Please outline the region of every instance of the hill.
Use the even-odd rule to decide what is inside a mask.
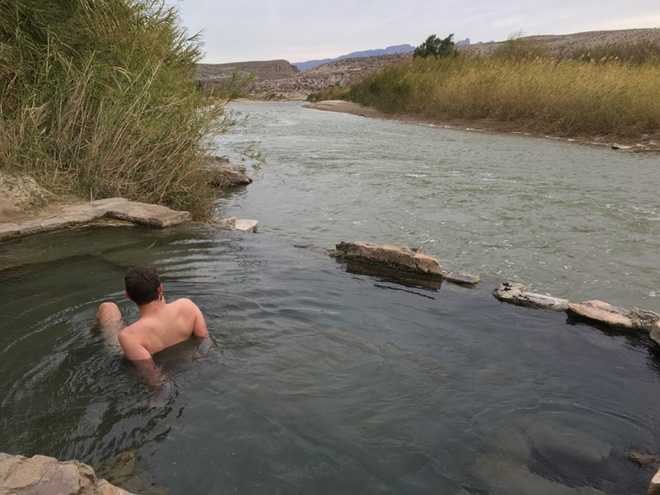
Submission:
[[[382,57],[384,56],[410,54],[414,52],[415,46],[409,44],[393,45],[383,49],[372,49],[354,52],[336,57],[295,63],[293,65],[301,72],[305,72],[326,64],[330,64],[338,61],[362,58]],[[466,47],[470,45],[470,38],[457,42],[457,46],[462,47]]]
[[[253,75],[256,81],[267,81],[291,78],[298,74],[298,70],[286,60],[272,60],[270,61],[254,61],[233,63],[217,64],[197,64],[197,79],[202,86],[206,88],[224,84],[228,80],[237,75],[243,78]]]
[[[573,52],[634,45],[647,43],[656,45],[660,48],[660,28],[651,28],[647,29],[636,29],[605,31],[596,31],[584,32],[562,35],[543,35],[525,36],[518,40],[528,42],[544,50],[548,55],[557,56],[569,55]],[[506,41],[500,42],[474,43],[465,49],[470,53],[489,55]]]

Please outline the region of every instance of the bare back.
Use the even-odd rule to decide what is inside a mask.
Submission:
[[[149,360],[156,353],[185,341],[194,336],[203,338],[209,336],[205,320],[199,308],[190,299],[181,299],[169,304],[161,301],[140,308],[141,312],[140,319],[120,332],[119,341],[127,358],[133,361]]]

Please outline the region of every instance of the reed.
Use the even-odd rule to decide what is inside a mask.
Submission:
[[[516,123],[519,127],[535,131],[571,136],[613,135],[631,137],[658,131],[660,127],[660,65],[652,60],[628,62],[614,57],[585,61],[584,57],[564,58],[539,55],[536,51],[527,49],[522,52],[502,50],[488,56],[463,56],[440,59],[418,59],[399,65],[388,67],[343,92],[337,89],[331,91],[333,98],[341,97],[391,113],[412,114],[434,119],[488,119]],[[325,95],[315,95],[319,99]]]
[[[6,0],[0,3],[0,168],[30,174],[52,192],[90,198],[117,196],[189,210],[199,219],[208,213],[213,197],[204,168],[209,152],[209,136],[215,132],[222,115],[222,105],[212,104],[202,96],[194,80],[195,66],[200,57],[198,38],[187,34],[178,24],[176,11],[155,0]]]

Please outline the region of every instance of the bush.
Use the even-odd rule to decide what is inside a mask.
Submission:
[[[4,0],[0,5],[0,167],[28,173],[53,192],[74,194],[87,198],[119,196],[191,210],[198,217],[206,215],[213,198],[203,167],[207,154],[207,136],[215,131],[223,108],[208,105],[194,81],[195,69],[200,53],[196,37],[190,37],[178,26],[176,11],[154,0]]]
[[[453,40],[454,34],[451,34],[443,39],[438,38],[435,34],[428,37],[425,42],[424,42],[415,49],[414,54],[414,58],[422,58],[433,57],[438,58],[454,56],[458,53]]]

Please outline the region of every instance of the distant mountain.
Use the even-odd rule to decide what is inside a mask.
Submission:
[[[409,44],[393,45],[383,49],[375,49],[359,51],[354,52],[334,58],[320,59],[296,63],[292,64],[301,72],[309,71],[325,64],[348,59],[376,57],[390,55],[398,55],[412,53],[416,47]],[[470,45],[470,38],[460,41],[456,43],[457,47],[465,47]]]
[[[383,49],[375,49],[353,52],[348,54],[333,58],[314,60],[304,62],[294,63],[293,65],[303,72],[313,69],[325,64],[347,59],[356,58],[363,58],[388,55],[393,55],[411,53],[415,50],[414,46],[407,44],[402,44],[388,47]]]

